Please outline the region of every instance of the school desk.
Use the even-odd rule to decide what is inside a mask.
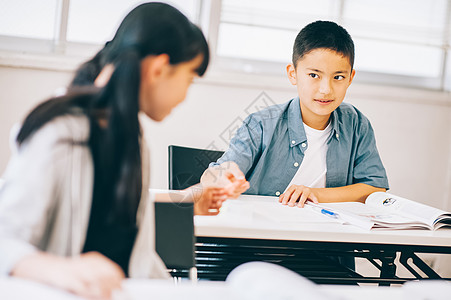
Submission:
[[[196,254],[195,254],[198,277],[213,280],[223,280],[232,269],[243,262],[256,260],[272,262],[289,268],[317,283],[332,284],[378,283],[380,285],[388,285],[396,283],[403,283],[408,280],[424,278],[439,279],[439,275],[424,262],[417,254],[423,253],[444,254],[451,254],[451,229],[441,229],[436,231],[420,230],[399,230],[369,231],[350,225],[343,225],[315,212],[294,207],[286,214],[286,208],[278,208],[270,197],[248,196],[244,195],[235,200],[226,200],[219,216],[195,216]],[[343,265],[336,257],[358,257],[367,259],[378,269],[379,277],[366,277]],[[400,278],[396,276],[395,258],[413,275],[408,278]]]

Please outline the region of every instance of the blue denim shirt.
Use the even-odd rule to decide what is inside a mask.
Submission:
[[[271,106],[248,116],[230,142],[229,148],[219,160],[211,165],[219,164],[228,161],[236,162],[250,183],[250,189],[245,193],[250,194],[277,196],[284,192],[303,160],[308,143],[302,120],[299,98],[295,98],[286,103]],[[369,120],[351,104],[343,103],[331,114],[331,134],[327,141],[328,149],[326,159],[327,168],[326,181],[326,187],[339,187],[359,183],[364,183],[376,187],[389,189],[387,176],[377,150],[374,133]]]

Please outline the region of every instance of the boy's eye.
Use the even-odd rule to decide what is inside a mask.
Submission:
[[[309,73],[308,75],[313,78],[319,78],[319,76],[317,74],[313,73]]]
[[[334,79],[339,80],[343,80],[345,77],[341,75],[338,75],[334,77]]]

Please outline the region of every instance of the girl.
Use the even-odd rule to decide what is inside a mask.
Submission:
[[[142,138],[138,117],[139,110],[156,121],[161,121],[185,98],[187,90],[194,77],[203,75],[208,65],[209,53],[206,41],[200,30],[175,8],[161,3],[147,3],[137,7],[126,16],[112,40],[90,61],[82,65],[66,95],[48,100],[33,110],[25,120],[17,138],[19,151],[12,159],[4,175],[5,182],[0,192],[0,273],[35,280],[64,289],[85,297],[110,297],[112,290],[120,287],[121,280],[126,276],[167,277],[164,265],[154,250],[151,205],[146,205],[148,186],[149,162],[146,148]],[[222,203],[238,185],[248,184],[238,172],[236,181],[227,188],[205,187],[201,195],[195,199],[195,213],[206,214],[212,209],[219,209]]]

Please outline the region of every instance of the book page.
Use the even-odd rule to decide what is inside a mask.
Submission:
[[[377,208],[386,213],[396,213],[403,216],[425,223],[433,228],[438,219],[443,215],[448,214],[445,211],[407,199],[387,193],[381,192],[377,192],[372,194],[368,197],[366,201],[366,205]]]
[[[361,228],[366,230],[370,230],[374,226],[374,222],[369,218],[360,216],[356,214],[344,209],[339,209],[342,207],[336,203],[331,205],[322,203],[321,204],[317,204],[310,202],[305,203],[305,207],[314,211],[319,214],[332,218],[345,224],[350,224]]]
[[[253,206],[253,213],[261,216],[269,220],[277,222],[286,223],[288,222],[291,223],[344,223],[337,220],[333,219],[317,214],[310,210],[305,208],[294,207],[290,207],[277,202],[272,203],[261,203]]]
[[[376,207],[370,206],[357,202],[342,202],[338,203],[321,203],[321,206],[332,210],[352,224],[358,222],[363,225],[365,221],[367,222],[372,222],[375,228],[387,227],[394,228],[408,228],[418,223],[410,218],[394,213],[391,211],[385,211]],[[353,225],[359,226],[357,223]]]
[[[250,222],[257,221],[272,222],[281,224],[292,223],[343,223],[338,221],[316,213],[304,208],[294,207],[289,207],[278,202],[278,198],[264,196],[250,197],[249,195],[245,195],[246,197],[241,196],[238,199],[228,200],[224,202],[219,214],[214,218],[231,219],[232,219],[238,222]]]

